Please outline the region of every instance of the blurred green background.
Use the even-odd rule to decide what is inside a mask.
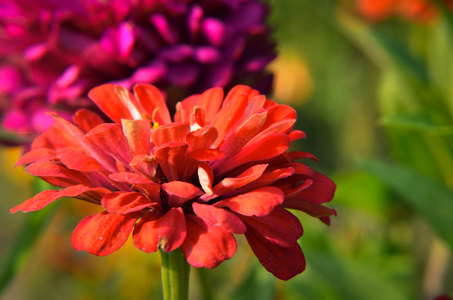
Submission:
[[[419,24],[394,18],[378,24],[369,24],[355,14],[349,3],[330,0],[272,0],[270,22],[274,26],[279,56],[270,68],[276,73],[273,99],[294,106],[298,111],[297,128],[307,132],[307,138],[293,147],[314,153],[320,160],[313,168],[330,176],[338,186],[335,199],[328,205],[339,212],[330,227],[304,214],[298,214],[306,232],[300,241],[307,260],[307,271],[287,282],[277,280],[260,265],[243,238],[238,237],[238,254],[214,270],[191,269],[190,299],[279,299],[432,299],[441,294],[453,294],[453,67],[453,21],[449,11],[440,9],[439,16],[430,24]],[[144,254],[129,243],[114,254],[101,258],[75,251],[70,245],[70,234],[77,223],[87,214],[97,212],[97,208],[78,201],[61,201],[35,246],[23,254],[23,267],[3,290],[0,300],[59,299],[77,300],[106,299],[161,299],[159,254]],[[21,150],[2,148],[0,166],[0,255],[5,267],[8,263],[10,250],[28,216],[23,214],[9,215],[8,209],[30,197],[32,181],[21,168],[13,168]]]

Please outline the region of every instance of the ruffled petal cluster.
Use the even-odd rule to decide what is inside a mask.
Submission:
[[[331,180],[299,161],[305,159],[317,160],[312,154],[300,151],[288,152],[291,141],[306,137],[304,133],[293,128],[296,121],[296,111],[289,106],[279,105],[247,86],[236,86],[225,97],[222,88],[209,89],[205,93],[188,97],[176,105],[176,112],[172,119],[163,96],[156,87],[149,85],[134,85],[133,94],[121,86],[106,84],[91,90],[89,96],[114,123],[106,123],[95,113],[85,109],[79,110],[70,122],[55,114],[52,126],[32,143],[32,149],[21,158],[18,164],[26,165],[27,172],[63,189],[43,191],[10,211],[37,211],[55,200],[65,197],[74,197],[94,203],[102,207],[102,212],[85,218],[76,227],[72,236],[73,248],[101,256],[109,254],[119,249],[131,234],[134,246],[145,252],[154,252],[158,249],[168,252],[181,248],[189,264],[196,267],[213,268],[233,256],[236,250],[235,234],[244,235],[259,260],[266,269],[280,279],[288,280],[305,269],[305,259],[298,242],[303,232],[300,221],[288,209],[300,210],[329,224],[329,219],[336,211],[324,206],[334,195],[335,185]]]
[[[69,1],[0,0],[0,121],[4,130],[25,134],[41,133],[53,120],[45,113],[50,110],[73,114],[78,108],[87,107],[92,108],[92,104],[85,96],[90,89],[103,83],[115,83],[129,88],[136,83],[151,83],[168,94],[168,101],[172,102],[216,86],[229,88],[239,83],[250,84],[265,94],[271,85],[272,76],[263,70],[275,56],[274,46],[269,37],[269,29],[265,22],[268,7],[258,0],[145,0],[141,1],[125,0],[77,0]]]

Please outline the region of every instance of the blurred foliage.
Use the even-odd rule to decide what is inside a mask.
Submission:
[[[396,19],[377,24],[370,24],[358,16],[344,0],[271,0],[271,20],[279,50],[279,57],[271,67],[276,73],[273,99],[291,104],[299,111],[296,127],[307,132],[307,139],[297,142],[295,148],[314,153],[320,160],[314,167],[332,177],[339,188],[330,206],[339,212],[329,228],[304,214],[298,214],[306,231],[300,241],[307,260],[307,271],[287,282],[277,281],[259,264],[243,238],[238,238],[238,252],[233,258],[213,270],[191,270],[190,299],[285,299],[434,299],[438,294],[453,293],[452,235],[453,221],[453,91],[453,19],[449,11],[441,7],[442,14],[431,24],[419,24]],[[86,215],[96,212],[96,208],[79,201],[62,201],[61,206],[37,244],[25,269],[18,274],[0,297],[4,300],[55,299],[161,299],[159,255],[142,253],[129,244],[108,257],[99,258],[73,250],[69,242],[72,229]],[[5,261],[8,247],[18,235],[26,217],[8,215],[8,209],[30,196],[29,179],[20,168],[12,169],[19,153],[2,148],[1,181],[0,255]]]

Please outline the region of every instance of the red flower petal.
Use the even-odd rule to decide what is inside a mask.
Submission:
[[[199,149],[188,154],[188,157],[198,161],[213,161],[221,159],[225,156],[223,152],[221,150],[217,149]]]
[[[242,96],[246,96],[247,100],[251,99],[259,94],[260,93],[250,87],[245,85],[236,85],[229,91],[225,98],[223,105],[225,105],[231,102],[232,101],[237,101],[237,98]]]
[[[108,154],[118,161],[127,166],[132,160],[132,156],[129,150],[128,143],[123,133],[121,126],[114,124],[105,123],[98,126],[89,132],[85,135],[84,140],[92,145],[96,146],[101,149]]]
[[[155,152],[155,156],[166,177],[168,181],[172,181],[179,180],[184,181],[188,178],[195,172],[197,168],[197,164],[188,162],[188,159],[186,155],[187,147],[186,143],[177,142],[172,143],[168,143],[167,146],[159,147]]]
[[[268,165],[264,164],[256,165],[249,168],[245,171],[236,177],[232,178],[225,178],[214,187],[213,190],[214,193],[213,197],[215,197],[222,195],[231,191],[236,190],[248,184],[249,183],[254,181],[261,177]]]
[[[296,110],[287,105],[276,105],[274,106],[269,108],[268,111],[268,116],[264,125],[263,124],[263,129],[271,127],[271,126],[284,120],[296,120],[297,116]]]
[[[82,184],[88,186],[92,186],[92,184],[83,173],[75,170],[71,170],[61,164],[57,164],[49,161],[41,161],[30,164],[26,169],[27,173],[36,176],[40,177],[53,185],[60,187],[66,187],[72,185],[78,184]]]
[[[225,143],[219,148],[229,156],[232,156],[238,153],[259,131],[261,127],[264,123],[266,119],[267,113],[266,111],[260,111],[262,112],[252,115],[234,130],[229,132],[229,133],[225,138]]]
[[[105,84],[91,89],[88,95],[91,100],[109,117],[117,124],[121,124],[121,119],[134,119],[131,111],[130,110],[133,105],[129,97],[124,98],[119,96],[114,85],[110,84]],[[132,110],[136,111],[136,108]]]
[[[239,217],[223,209],[208,205],[201,204],[194,202],[192,205],[194,211],[197,216],[201,218],[210,225],[214,226],[218,226],[231,233],[241,234],[245,233],[246,229],[245,224],[241,221]]]
[[[302,251],[299,245],[295,243],[287,247],[281,246],[270,241],[262,237],[258,232],[249,229],[245,234],[245,236],[253,251],[262,265],[271,273],[278,278],[282,280],[288,280],[305,270],[306,262]]]
[[[57,149],[70,147],[82,151],[84,150],[84,146],[82,140],[84,133],[81,129],[66,120],[53,112],[52,116],[54,120],[50,128],[40,137],[44,138],[40,140],[36,140],[33,144],[33,148],[50,148]],[[47,145],[43,145],[43,143]]]
[[[159,246],[164,252],[170,252],[181,246],[186,236],[186,224],[184,214],[181,208],[172,208],[164,215],[159,217],[158,215],[150,213],[141,218],[133,232],[133,242],[136,248],[148,253],[155,252]]]
[[[199,217],[191,215],[186,215],[187,234],[184,243],[180,246],[185,255],[189,264],[195,267],[205,267],[211,269],[216,267],[223,261],[232,257],[236,251],[236,242],[232,234],[229,233],[222,228],[217,226],[210,226]]]
[[[151,126],[149,120],[130,120],[122,119],[121,122],[124,134],[128,142],[129,148],[133,155],[144,154],[148,155],[150,152],[150,144]]]
[[[240,216],[241,220],[245,223],[248,229],[252,229],[257,232],[266,239],[283,247],[289,247],[295,244],[302,235],[303,233],[303,229],[297,217],[296,217],[290,212],[281,207],[276,207],[272,213],[263,217],[252,217]]]
[[[78,197],[83,196],[80,198],[92,201],[99,201],[105,193],[110,191],[103,188],[90,188],[86,186],[80,185],[74,185],[69,187],[62,190],[49,190],[43,191],[39,193],[33,197],[18,205],[11,209],[9,213],[14,213],[20,210],[24,212],[36,211],[41,209],[53,202],[61,198],[68,197]]]
[[[61,161],[66,167],[70,169],[75,170],[82,172],[91,172],[96,171],[105,170],[102,165],[90,156],[84,153],[74,149],[68,148],[58,149],[57,154]]]
[[[306,138],[306,133],[300,130],[292,130],[288,135],[290,139],[291,142],[295,141],[299,139]]]
[[[56,158],[56,155],[55,150],[51,149],[43,148],[37,148],[39,149],[34,149],[28,152],[21,157],[17,163],[16,166],[28,164],[39,161],[48,161]]]
[[[190,152],[201,149],[208,149],[216,139],[218,135],[217,130],[213,127],[203,127],[198,130],[188,133],[186,138],[186,142],[188,145],[188,152]]]
[[[327,177],[325,175],[315,172],[313,179],[313,184],[309,188],[302,191],[296,198],[309,201],[316,203],[323,203],[331,201],[334,195],[336,187],[335,183]]]
[[[297,197],[290,199],[286,199],[283,204],[284,207],[287,208],[299,210],[305,212],[311,216],[316,217],[322,217],[334,215],[334,210],[328,208],[318,203],[316,203],[306,200],[298,199]]]
[[[186,182],[178,181],[173,181],[162,184],[162,189],[167,193],[168,197],[168,205],[172,207],[176,207],[180,206],[189,200],[193,199],[198,196],[203,194],[203,191],[191,184]]]
[[[74,114],[73,118],[74,124],[78,126],[80,128],[85,132],[89,131],[98,125],[104,123],[104,120],[97,114],[89,110],[85,109],[80,109]]]
[[[272,135],[278,133],[286,133],[293,126],[296,121],[295,119],[288,119],[290,120],[285,120],[278,122],[274,123],[270,126],[267,128],[263,130],[264,124],[262,130],[262,131],[249,141],[251,144],[254,143],[258,142],[263,138],[267,136]]]
[[[212,88],[204,92],[199,99],[197,106],[204,109],[205,115],[205,122],[210,123],[219,110],[221,106],[224,95],[223,88]]]
[[[152,139],[153,143],[157,146],[173,142],[185,142],[187,134],[190,132],[190,127],[188,124],[180,123],[172,123],[167,125],[161,126],[153,132]]]
[[[124,172],[116,173],[107,176],[111,179],[116,182],[129,184],[133,186],[135,190],[139,191],[143,194],[150,199],[154,201],[160,201],[160,185],[140,173]],[[131,188],[126,185],[124,189],[128,190]]]
[[[248,100],[246,94],[241,94],[236,98],[228,103],[224,102],[221,109],[217,114],[213,120],[211,125],[216,128],[218,132],[218,137],[212,147],[218,147],[227,133],[229,132],[231,128],[242,116],[243,110],[245,109]]]
[[[141,194],[137,192],[115,192],[106,195],[103,197],[101,203],[105,210],[109,212],[120,214],[125,214],[142,210],[146,208],[151,207],[153,203],[148,199]]]
[[[273,187],[264,187],[259,189],[227,199],[221,201],[214,204],[217,207],[227,207],[236,212],[242,215],[249,216],[265,216],[270,214],[274,209],[274,208],[283,203],[284,198],[284,194],[280,189]]]
[[[222,164],[218,167],[217,171],[220,173],[224,173],[229,171],[245,163],[269,159],[277,156],[285,152],[289,147],[289,140],[286,134],[281,133],[268,136],[260,140],[259,142],[251,144],[247,144],[237,155],[222,162]],[[272,145],[271,147],[268,145]]]
[[[211,88],[202,94],[189,97],[185,99],[177,105],[177,111],[175,115],[175,122],[181,122],[190,123],[190,115],[194,113],[195,108],[201,108],[204,113],[204,123],[210,123],[219,110],[222,104],[224,94],[223,89],[219,88]]]
[[[141,104],[150,114],[152,118],[153,122],[156,122],[161,125],[166,124],[171,122],[171,118],[168,110],[167,105],[160,91],[155,87],[151,85],[147,84],[138,84],[134,86],[134,93],[139,100]]]
[[[289,158],[293,161],[307,158],[312,160],[316,162],[318,161],[317,157],[312,154],[312,153],[301,151],[294,151],[288,153]]]
[[[138,214],[131,214],[125,215],[103,212],[98,214],[86,217],[75,228],[71,237],[71,241],[72,245],[76,250],[80,251],[84,250],[94,255],[100,256],[104,256],[114,252],[124,245],[133,228],[138,217]]]

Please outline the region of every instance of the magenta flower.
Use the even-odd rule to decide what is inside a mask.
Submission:
[[[312,154],[305,152],[287,152],[292,141],[305,137],[304,132],[292,129],[297,119],[295,110],[285,105],[278,105],[247,86],[235,86],[224,99],[222,88],[213,88],[200,95],[191,96],[177,104],[173,122],[163,97],[156,87],[149,85],[135,85],[134,96],[122,87],[108,84],[92,89],[88,96],[116,123],[106,123],[96,114],[85,109],[80,110],[74,115],[72,123],[56,115],[52,126],[33,142],[31,151],[25,154],[18,163],[27,165],[26,171],[64,189],[44,191],[12,209],[11,212],[38,210],[59,198],[74,197],[100,205],[102,212],[82,219],[72,234],[72,244],[75,249],[101,256],[117,251],[132,233],[133,243],[139,249],[146,252],[154,252],[159,248],[166,252],[181,248],[189,264],[196,267],[214,268],[223,261],[232,257],[236,250],[236,242],[233,234],[244,234],[252,249],[264,267],[278,278],[288,280],[305,269],[305,259],[298,242],[303,232],[300,222],[288,209],[300,210],[327,223],[335,211],[322,205],[333,198],[335,183],[298,160],[315,158]]]
[[[258,0],[112,0],[108,1],[92,0],[57,1],[53,0],[0,0],[0,116],[3,129],[22,134],[36,134],[48,127],[52,119],[45,113],[50,110],[72,114],[76,108],[93,106],[85,96],[88,90],[98,85],[110,82],[130,88],[134,83],[152,83],[167,94],[168,101],[172,102],[216,86],[229,88],[238,83],[250,84],[266,94],[270,86],[272,76],[263,70],[274,57],[274,45],[270,42],[269,29],[264,22],[267,14],[267,7]]]

